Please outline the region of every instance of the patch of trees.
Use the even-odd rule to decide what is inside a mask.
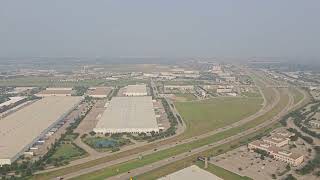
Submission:
[[[315,156],[314,159],[308,161],[306,165],[301,168],[297,170],[298,173],[302,175],[308,174],[312,172],[316,169],[320,168],[320,146],[315,146],[314,148],[315,152]]]
[[[0,95],[0,103],[2,103],[8,101],[9,99],[8,95]]]
[[[295,136],[297,136],[304,140],[305,141],[309,144],[313,144],[313,139],[311,137],[302,135],[298,130],[291,128],[286,129],[290,132],[295,133]]]
[[[88,87],[84,86],[76,86],[73,88],[75,91],[75,96],[83,96],[88,89]]]
[[[183,119],[179,116],[181,115],[176,115],[178,120],[181,124],[183,123],[182,120]]]
[[[313,137],[318,138],[320,139],[320,133],[315,132],[311,130],[307,127],[303,125],[303,122],[306,123],[312,118],[307,118],[307,116],[311,117],[310,115],[311,113],[315,114],[315,112],[319,112],[320,102],[316,101],[317,102],[312,102],[313,105],[310,107],[310,111],[305,111],[305,107],[311,104],[311,103],[310,103],[305,106],[300,108],[300,109],[294,111],[283,117],[280,121],[280,123],[284,126],[288,125],[287,124],[287,120],[290,118],[292,118],[295,125],[300,128],[303,132]],[[309,143],[313,140],[310,140],[310,137],[304,136],[307,142]]]
[[[154,97],[154,90],[152,84],[151,86],[151,82],[147,85],[151,88],[149,88],[150,90],[150,94],[152,97],[153,99]]]
[[[292,174],[288,174],[290,175],[287,175],[287,177],[283,179],[286,180],[297,180]]]
[[[115,87],[112,91],[112,92],[108,98],[109,102],[111,99],[111,98],[117,95],[121,87],[117,87],[119,86]]]

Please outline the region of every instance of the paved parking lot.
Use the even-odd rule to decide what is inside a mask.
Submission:
[[[285,170],[286,164],[280,161],[274,160],[268,157],[263,160],[260,159],[260,155],[256,153],[248,151],[246,146],[244,146],[234,150],[218,156],[211,159],[210,162],[242,176],[246,176],[250,177],[254,179],[263,179],[267,180],[271,179],[271,174],[277,174]]]

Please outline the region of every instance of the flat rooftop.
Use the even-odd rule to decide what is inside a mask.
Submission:
[[[147,93],[146,84],[139,84],[137,85],[130,85],[126,86],[126,90],[125,93]]]
[[[101,129],[106,129],[112,131],[117,130],[121,131],[127,129],[149,129],[151,128],[158,129],[157,121],[155,115],[153,108],[152,96],[135,96],[133,97],[113,97],[96,126],[96,128]]]
[[[220,178],[217,176],[203,169],[202,169],[195,165],[193,165],[188,167],[173,173],[163,177],[162,177],[157,180],[222,180],[222,178]]]
[[[72,90],[44,90],[38,93],[39,95],[44,94],[71,94],[72,92]]]
[[[16,97],[9,97],[9,100],[4,102],[0,104],[0,108],[2,108],[4,106],[8,106],[22,100],[26,98],[25,96],[20,96]]]
[[[9,115],[3,119],[0,119],[0,159],[11,159],[19,153],[27,146],[31,143],[42,133],[68,112],[70,110],[81,101],[81,97],[45,97],[21,109],[14,113]]]

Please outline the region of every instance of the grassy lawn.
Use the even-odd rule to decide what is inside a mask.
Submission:
[[[206,170],[225,180],[250,180],[252,179],[248,177],[244,177],[232,172],[227,170],[223,168],[210,163],[208,163],[208,168],[204,170]],[[204,168],[204,163],[199,161],[195,164],[202,168]]]
[[[243,96],[250,97],[260,97],[262,96],[258,93],[260,92],[243,92],[241,93]]]
[[[263,98],[249,98],[227,97],[222,98],[215,98],[207,100],[202,101],[186,102],[175,102],[175,106],[187,125],[187,129],[183,136],[186,138],[202,134],[225,126],[233,123],[253,114],[259,110],[262,106]]]
[[[293,87],[289,88],[289,89],[293,95],[294,99],[294,104],[296,104],[300,102],[303,98],[304,97],[303,93],[302,93],[294,87]]]
[[[78,137],[78,134],[67,134],[64,138],[65,141],[70,141],[70,142],[74,140]]]
[[[55,159],[60,159],[62,158],[66,160],[77,158],[78,158],[84,155],[85,153],[84,151],[74,145],[70,143],[71,144],[63,144],[59,145],[59,146],[56,151],[50,158]]]
[[[177,99],[175,100],[181,102],[188,101],[192,101],[197,99],[193,94],[187,93],[180,93],[178,94],[179,93],[175,94],[175,95]]]

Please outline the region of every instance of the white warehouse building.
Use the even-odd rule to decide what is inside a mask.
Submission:
[[[125,132],[130,133],[140,133],[159,132],[159,129],[153,107],[152,96],[141,96],[139,97],[115,97],[111,100],[103,114],[97,124],[93,131],[99,134],[112,133],[121,133]]]
[[[35,102],[0,120],[0,166],[7,164],[10,164],[16,160],[36,142],[48,132],[52,128],[62,120],[82,101],[82,97],[46,97]]]
[[[146,84],[140,84],[138,85],[130,85],[126,86],[126,89],[124,93],[125,96],[147,96],[147,89]]]

